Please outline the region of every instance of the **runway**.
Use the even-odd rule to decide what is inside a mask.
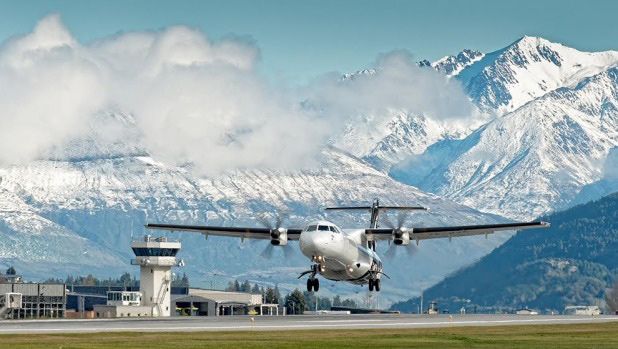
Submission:
[[[618,321],[618,316],[604,315],[600,316],[528,315],[406,315],[313,315],[291,316],[231,316],[207,317],[137,318],[80,320],[69,319],[49,320],[12,320],[0,321],[0,334],[55,333],[131,332],[207,331],[263,331],[333,329],[426,328],[470,326],[538,325],[547,324],[595,323]]]

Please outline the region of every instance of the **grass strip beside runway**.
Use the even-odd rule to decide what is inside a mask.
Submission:
[[[0,347],[5,348],[186,348],[219,348],[223,347],[238,348],[356,348],[409,347],[422,348],[426,347],[441,348],[544,348],[618,348],[618,322],[604,323],[556,325],[500,326],[492,327],[466,327],[423,329],[322,330],[296,331],[212,332],[178,332],[156,333],[143,332],[123,333],[5,335],[0,335]]]

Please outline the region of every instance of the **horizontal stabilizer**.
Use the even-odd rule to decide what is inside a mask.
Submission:
[[[427,208],[419,206],[378,206],[377,209],[381,211],[392,210],[428,210]],[[373,208],[370,206],[351,206],[349,207],[328,207],[324,209],[326,210],[370,210]]]

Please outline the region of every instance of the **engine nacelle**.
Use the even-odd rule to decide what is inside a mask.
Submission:
[[[410,234],[408,231],[404,231],[399,229],[397,229],[393,231],[393,243],[396,245],[409,245],[410,241]]]
[[[274,246],[283,246],[287,245],[288,242],[287,229],[282,228],[278,228],[276,229],[272,229],[270,234],[271,238],[271,244]]]

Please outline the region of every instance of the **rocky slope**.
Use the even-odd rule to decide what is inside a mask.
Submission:
[[[422,155],[411,159],[393,172],[393,176],[403,181],[481,210],[515,218],[531,218],[552,209],[563,207],[572,200],[582,187],[601,179],[605,162],[612,148],[618,146],[618,68],[611,68],[591,77],[583,79],[577,85],[557,89],[508,114],[491,121],[461,141],[445,141],[433,145]]]

